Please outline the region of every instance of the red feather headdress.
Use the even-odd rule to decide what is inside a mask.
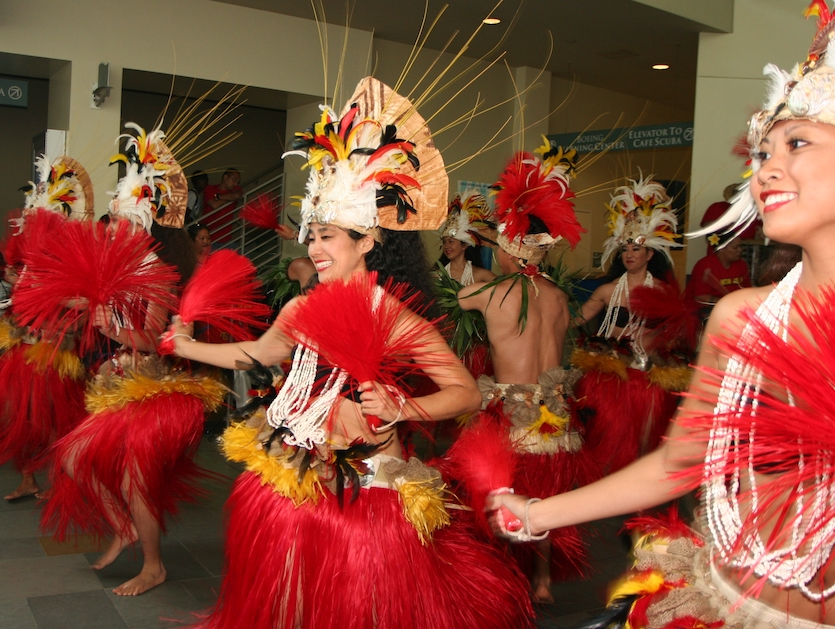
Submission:
[[[573,248],[578,243],[584,230],[577,220],[572,200],[575,195],[569,187],[569,177],[575,169],[576,151],[565,152],[545,139],[545,145],[536,151],[542,154],[542,160],[529,153],[519,153],[514,156],[497,181],[492,187],[495,191],[496,216],[498,221],[498,244],[510,254],[536,264],[542,259],[547,251],[564,237]],[[532,233],[531,217],[536,218],[544,227],[546,232]]]

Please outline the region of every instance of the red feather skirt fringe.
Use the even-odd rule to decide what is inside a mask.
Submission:
[[[475,512],[480,514],[484,507],[486,492],[504,486],[512,486],[517,493],[532,497],[543,498],[566,492],[599,479],[600,473],[596,462],[583,448],[576,452],[562,452],[551,454],[534,454],[522,452],[508,452],[506,456],[496,450],[502,447],[513,448],[509,435],[509,423],[501,414],[502,404],[493,404],[469,425],[447,455],[445,471],[453,483],[463,482],[462,489]],[[574,526],[556,529],[550,533],[551,548],[550,565],[553,580],[564,580],[582,575],[589,566],[581,528]],[[513,554],[524,573],[530,575],[534,573],[535,558],[540,552],[537,544],[513,544]]]
[[[381,488],[362,490],[358,499],[351,503],[347,491],[343,510],[329,491],[316,505],[309,501],[297,507],[250,471],[239,476],[227,505],[228,519],[225,575],[215,611],[198,626],[204,629],[429,629],[499,629],[531,627],[532,613],[525,580],[504,553],[474,539],[471,523],[459,520],[436,532],[429,545],[422,545],[412,525],[404,519],[397,491]]]
[[[574,453],[564,452],[553,454],[520,454],[512,485],[517,493],[532,497],[543,498],[569,491],[577,487],[591,483],[599,478],[598,468],[584,448]],[[549,536],[551,543],[550,568],[552,581],[562,581],[583,576],[590,566],[582,528],[575,526],[553,529]],[[514,544],[512,548],[514,556],[525,574],[532,575],[535,571],[535,560],[540,551],[537,544]]]
[[[0,359],[0,391],[3,391],[0,422],[0,463],[12,461],[19,472],[31,472],[48,461],[43,454],[48,451],[50,445],[68,433],[85,415],[84,398],[86,379],[63,376],[51,365],[40,365],[26,356],[35,345],[20,344],[6,352]]]
[[[583,414],[588,413],[589,418],[585,429],[585,447],[598,466],[608,474],[617,471],[658,446],[677,407],[680,397],[649,381],[647,372],[629,368],[626,381],[614,374],[590,370],[583,375],[574,387],[578,410]]]
[[[56,539],[61,540],[74,533],[87,532],[97,536],[128,535],[131,529],[130,503],[141,499],[164,532],[166,514],[176,515],[180,501],[194,502],[205,492],[196,484],[199,479],[209,475],[192,461],[202,434],[204,415],[203,402],[197,397],[181,393],[170,393],[139,401],[132,401],[117,409],[112,408],[89,415],[78,427],[54,445],[51,496],[44,506],[41,522],[43,530],[53,532]],[[116,520],[111,522],[106,516],[108,512]]]

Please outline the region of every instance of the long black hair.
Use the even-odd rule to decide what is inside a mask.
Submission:
[[[189,280],[197,267],[197,258],[194,248],[193,242],[185,228],[167,227],[160,225],[154,221],[151,228],[151,236],[162,245],[157,254],[162,261],[177,268],[180,275],[179,287],[183,287]]]
[[[381,228],[382,242],[375,241],[374,247],[365,256],[366,269],[378,272],[378,284],[383,285],[390,279],[396,283],[405,283],[413,290],[407,295],[420,294],[420,303],[423,307],[421,314],[428,319],[436,319],[440,313],[433,298],[433,285],[430,274],[430,267],[425,245],[419,232],[409,231],[395,231]],[[361,239],[363,235],[353,230],[346,230],[350,237],[355,240]]]

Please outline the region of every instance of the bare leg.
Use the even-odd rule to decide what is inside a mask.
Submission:
[[[166,572],[161,560],[161,536],[160,527],[141,498],[134,496],[131,500],[131,510],[134,523],[142,549],[144,557],[143,568],[138,575],[113,590],[115,594],[123,596],[134,596],[142,593],[164,582],[166,578]]]
[[[108,548],[91,567],[94,569],[99,570],[111,564],[121,553],[124,549],[136,542],[138,538],[135,527],[131,526],[131,536],[127,537],[119,535],[115,536]]]
[[[34,496],[41,490],[34,476],[34,474],[26,472],[22,472],[22,481],[16,490],[3,498],[6,500],[14,500],[25,497]]]
[[[120,527],[114,504],[112,493],[108,491],[99,483],[94,481],[96,490],[102,497],[105,508],[104,515],[115,531],[117,531],[116,535],[108,548],[91,567],[94,569],[99,570],[113,563],[123,550],[136,542],[138,537],[135,526],[131,526],[130,534],[126,536],[119,534]],[[80,444],[76,444],[62,464],[63,469],[70,478],[75,478],[75,464],[79,448],[84,447]]]
[[[554,601],[550,588],[551,583],[550,570],[551,546],[551,540],[547,538],[537,542],[536,547],[534,573],[532,585],[533,589],[533,596],[536,602],[545,603],[553,603]]]

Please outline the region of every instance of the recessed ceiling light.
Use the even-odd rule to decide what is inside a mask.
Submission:
[[[663,64],[656,64],[652,66],[652,69],[657,70],[666,70],[670,68],[669,64],[665,64],[661,63]]]
[[[498,18],[488,17],[483,20],[484,25],[496,25],[501,23],[501,20]]]

